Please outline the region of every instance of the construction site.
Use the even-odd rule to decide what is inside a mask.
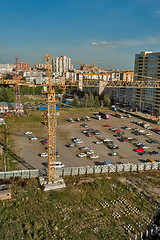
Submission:
[[[46,79],[43,83],[27,82],[20,76],[10,79],[2,75],[0,84],[4,86],[14,86],[16,97],[16,104],[8,106],[1,103],[1,111],[5,118],[5,122],[1,127],[1,168],[5,174],[12,170],[40,170],[47,169],[44,174],[35,179],[26,180],[15,176],[10,178],[4,177],[1,183],[1,200],[6,198],[11,199],[11,192],[15,200],[7,203],[1,201],[2,210],[5,214],[5,203],[10,210],[14,205],[21,213],[14,223],[20,226],[19,230],[11,231],[15,238],[40,239],[128,239],[128,234],[131,239],[149,239],[151,235],[151,228],[158,237],[158,232],[152,225],[159,208],[159,192],[158,188],[159,182],[159,152],[154,157],[154,163],[147,162],[148,157],[137,155],[133,142],[122,143],[121,138],[129,139],[128,133],[131,134],[135,127],[135,122],[140,118],[133,114],[131,119],[125,116],[133,112],[124,111],[122,119],[118,119],[113,109],[105,108],[108,115],[108,119],[97,120],[96,116],[101,108],[88,108],[76,109],[63,108],[57,112],[56,108],[57,102],[55,89],[59,88],[63,94],[70,88],[78,88],[84,91],[90,89],[100,92],[105,92],[105,89],[132,89],[141,92],[140,102],[143,102],[144,92],[151,89],[155,90],[160,88],[160,80],[143,74],[139,80],[117,80],[111,81],[107,76],[111,73],[98,72],[94,65],[82,67],[86,73],[80,73],[78,80],[62,79],[58,81],[52,78],[52,56],[48,54],[34,65],[40,68],[45,68]],[[93,167],[97,165],[102,166],[107,158],[115,166],[125,169],[122,164],[129,166],[129,170],[112,172],[110,166],[107,173],[88,174],[84,178],[78,171],[76,176],[72,176],[72,167],[88,166]],[[23,108],[21,90],[23,86],[34,88],[38,86],[43,88],[43,96],[37,97],[35,106],[41,103],[41,111]],[[156,152],[160,148],[159,137],[159,115],[157,111],[149,117],[149,124],[155,143],[148,152]],[[98,159],[92,159],[88,154],[84,159],[77,158],[82,153],[79,146],[76,142],[75,147],[69,147],[77,137],[93,151],[94,150]],[[84,118],[88,115],[91,120],[87,124],[90,132],[99,131],[100,135],[94,134],[92,140],[83,133],[83,123],[74,120]],[[118,153],[117,157],[112,157],[113,150],[106,150],[109,145],[103,140],[107,137],[114,141]],[[25,203],[34,205],[32,214],[33,222],[29,220],[31,212],[27,213],[27,221],[24,227],[25,212],[24,207]],[[144,173],[140,169],[139,173],[130,173],[140,162],[146,170],[149,165],[149,171]],[[36,218],[38,209],[47,201],[47,207],[40,212],[40,219]],[[143,142],[151,139],[146,135],[142,134],[137,140]],[[126,127],[131,130],[123,132],[121,136],[117,136],[119,129]],[[5,239],[10,238],[10,233],[3,232],[0,238]],[[58,154],[62,165],[61,169],[57,168]],[[60,191],[45,193],[42,192],[56,189],[63,189]],[[4,214],[1,227],[6,227]],[[70,171],[70,176],[61,173],[66,171]],[[115,129],[106,129],[106,124]],[[35,196],[34,204],[29,201]],[[151,181],[149,189],[145,186]],[[43,67],[40,62],[45,60]],[[71,117],[75,122],[68,121]],[[98,140],[102,145],[95,144]],[[54,204],[54,214],[51,210]],[[113,226],[118,230],[113,232]],[[91,194],[87,198],[87,191]],[[111,232],[105,230],[106,226]],[[144,123],[148,123],[145,117]],[[121,223],[119,227],[119,219],[121,219]],[[11,117],[9,113],[14,112]],[[70,198],[71,193],[74,197]],[[147,237],[147,228],[149,232]]]

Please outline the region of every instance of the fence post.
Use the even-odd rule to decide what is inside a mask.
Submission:
[[[139,172],[139,164],[137,162],[137,172]]]
[[[89,174],[88,173],[87,169],[88,170],[87,166],[86,165],[86,168],[85,175]]]

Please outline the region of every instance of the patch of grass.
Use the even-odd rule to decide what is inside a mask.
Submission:
[[[1,230],[0,235],[0,239],[18,239],[22,238],[27,239],[77,239],[117,239],[115,240],[127,239],[135,234],[138,231],[137,222],[144,223],[144,227],[145,229],[148,219],[154,213],[153,202],[140,195],[135,191],[131,190],[129,186],[119,181],[121,174],[112,174],[110,175],[102,175],[92,176],[94,175],[79,177],[64,177],[68,187],[62,190],[50,192],[43,192],[37,189],[38,185],[35,179],[25,180],[11,180],[12,187],[11,187],[13,199],[3,204],[0,201],[0,226]],[[139,209],[140,215],[133,213],[125,215],[122,213],[125,211],[130,211],[129,207]],[[138,174],[131,174],[127,173],[122,176],[126,179],[132,178],[136,180]],[[129,233],[124,230],[124,226],[130,224],[135,230]],[[113,218],[113,213],[121,214],[119,219]],[[119,198],[123,198],[127,203],[119,201]],[[143,220],[142,216],[144,216],[146,221]]]

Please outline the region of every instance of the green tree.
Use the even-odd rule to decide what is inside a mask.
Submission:
[[[74,95],[73,106],[78,107],[79,107],[79,105],[78,96],[76,95]]]
[[[85,93],[85,94],[82,101],[82,107],[86,107],[87,108],[88,107],[88,103],[89,97],[87,93]]]
[[[103,108],[104,104],[103,100],[100,101],[101,108]]]
[[[99,98],[98,96],[95,96],[95,105],[94,103],[95,107],[100,107],[100,103]]]
[[[42,94],[42,89],[44,89],[40,86],[37,86],[35,89],[35,94],[40,95]]]
[[[111,101],[109,95],[107,94],[105,94],[103,99],[104,105],[105,107],[109,107],[111,105]]]
[[[95,106],[95,102],[93,93],[91,93],[89,94],[88,107],[94,107]]]

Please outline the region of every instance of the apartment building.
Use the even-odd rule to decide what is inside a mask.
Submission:
[[[3,74],[9,73],[12,72],[15,67],[15,65],[11,65],[7,63],[0,63],[0,73]]]
[[[155,80],[159,80],[160,82],[160,52],[154,53],[150,51],[145,51],[135,55],[135,67],[134,71],[136,75],[134,80],[145,81],[150,82],[148,81],[154,82]],[[134,96],[135,106],[142,110],[147,110],[145,111],[151,112],[160,113],[160,88],[154,89],[145,88],[143,89],[138,89],[138,88],[134,90]],[[150,77],[152,78],[146,78],[148,77],[146,76]]]
[[[30,69],[29,63],[18,62],[17,64],[16,62],[16,70],[19,71],[29,71]]]
[[[71,58],[68,58],[68,57],[64,55],[65,56],[58,57],[54,57],[53,60],[52,64],[53,66],[53,72],[55,72],[55,73],[60,75],[58,76],[63,76],[64,74],[64,73],[68,72],[73,69],[73,65],[71,63]]]

